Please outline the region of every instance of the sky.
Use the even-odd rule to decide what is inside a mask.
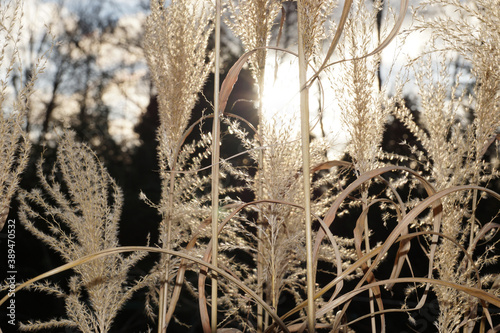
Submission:
[[[290,108],[294,111],[298,123],[298,88],[297,62],[293,58],[285,56],[279,68],[278,82],[274,82],[274,75],[273,70],[266,71],[266,79],[269,83],[268,91],[264,93],[265,103],[271,106],[268,116],[275,117],[279,113],[286,114],[284,118],[290,118]],[[408,39],[404,45],[399,37],[394,40],[382,51],[381,64],[381,72],[384,83],[387,87],[389,93],[393,93],[396,83],[397,76],[402,73],[402,69],[407,61],[415,56],[424,49],[429,36],[424,34],[419,34]],[[324,92],[323,129],[326,133],[327,138],[331,144],[330,158],[340,158],[349,139],[349,135],[341,121],[341,114],[335,100],[335,94],[328,79],[322,79],[322,88]],[[312,132],[318,137],[322,136],[322,128],[318,125],[319,93],[316,85],[311,88],[310,104]],[[386,2],[383,19],[384,29],[388,32],[393,28],[394,18],[400,10],[400,1],[390,0]],[[410,27],[411,9],[406,12],[406,19],[400,31],[404,31]],[[274,53],[270,51],[268,66],[274,68]],[[339,6],[334,14],[338,21],[343,6]],[[404,92],[410,93],[414,87],[409,83]],[[324,47],[325,53],[330,44],[329,39]],[[410,5],[416,5],[419,1],[411,0]],[[387,7],[391,7],[391,12],[387,11]],[[332,67],[335,71],[339,66]],[[295,104],[295,108],[290,107]],[[297,128],[301,126],[296,124]]]
[[[148,104],[151,91],[144,83],[144,78],[147,74],[147,69],[139,49],[134,55],[120,55],[110,43],[100,62],[103,67],[120,59],[134,59],[138,64],[134,72],[125,71],[121,73],[121,83],[108,87],[104,98],[112,107],[112,112],[110,116],[111,126],[111,131],[117,139],[126,141],[130,139],[137,144],[133,135],[133,127]],[[281,81],[274,83],[272,75],[267,78],[269,92],[264,96],[269,109],[275,109],[269,113],[276,113],[276,108],[291,113],[285,109],[298,102],[298,89],[293,89],[294,85],[298,87],[297,78],[286,74],[296,71],[297,65],[295,61],[285,57],[279,70]],[[393,41],[382,53],[382,75],[390,80],[389,86],[394,85],[394,80],[408,58],[413,56],[424,47],[428,36],[419,35],[402,46],[398,40]],[[140,34],[147,10],[147,0],[112,0],[104,2],[105,12],[109,11],[118,23],[132,33]],[[335,151],[331,154],[336,155],[342,152],[348,137],[340,124],[340,115],[335,110],[335,106],[330,104],[325,111],[324,122],[328,127],[325,127]],[[46,1],[35,6],[36,0],[26,0],[26,16],[31,24],[36,24],[33,30],[41,31],[53,15],[54,1]],[[70,0],[65,2],[68,13],[76,11],[83,6],[88,6],[88,2]],[[385,18],[399,11],[400,1],[390,0],[386,2],[393,7],[393,13],[384,12]],[[75,112],[71,96],[66,96],[65,109],[59,112]],[[312,91],[311,102],[311,110],[317,109],[318,101],[317,92]],[[402,29],[408,28],[412,10],[408,10],[405,23]],[[324,83],[325,95],[331,94],[328,86]],[[274,53],[270,52],[270,63],[274,64]],[[409,5],[415,5],[419,1],[411,0]],[[320,127],[316,126],[314,130],[318,136]],[[313,122],[317,115],[312,112]],[[37,96],[42,101],[44,96]]]

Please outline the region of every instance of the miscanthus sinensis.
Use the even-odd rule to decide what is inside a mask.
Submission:
[[[19,46],[23,36],[22,23],[24,19],[22,1],[2,1],[0,5],[0,15],[2,22],[0,26],[0,74],[0,230],[2,229],[10,209],[10,202],[17,190],[21,174],[24,170],[28,162],[31,143],[25,130],[30,102],[30,98],[33,92],[36,80],[45,67],[45,57],[43,56],[37,60],[29,74],[25,76],[26,70],[19,61]],[[14,87],[9,86],[10,82],[16,82]],[[21,79],[15,81],[14,76]],[[28,77],[27,82],[22,79]]]
[[[159,103],[160,125],[158,132],[160,169],[164,172],[168,168],[173,168],[176,162],[175,158],[180,140],[191,116],[191,111],[198,99],[198,94],[201,90],[212,67],[212,56],[207,53],[208,40],[213,28],[211,23],[212,13],[210,2],[206,1],[195,2],[186,0],[178,0],[166,7],[155,1],[151,1],[151,13],[146,23],[146,30],[144,46],[145,53],[157,92],[157,98]]]
[[[338,59],[355,59],[334,65],[328,73],[328,78],[333,85],[335,100],[330,102],[334,105],[338,105],[341,112],[341,120],[349,135],[347,150],[348,154],[352,157],[355,168],[358,174],[372,170],[383,165],[379,160],[381,153],[381,146],[384,127],[388,117],[388,109],[385,105],[385,91],[379,89],[377,78],[377,72],[380,60],[379,56],[364,57],[377,46],[376,41],[373,37],[373,31],[377,30],[376,16],[380,8],[376,7],[372,8],[364,2],[356,1],[353,6],[351,15],[347,21],[344,30],[344,34],[338,48]]]
[[[157,132],[159,169],[162,186],[160,203],[155,206],[163,217],[159,229],[159,240],[163,248],[176,249],[181,241],[189,240],[189,230],[202,214],[205,218],[204,201],[208,196],[197,196],[209,182],[208,178],[199,175],[196,171],[200,166],[203,159],[207,158],[210,137],[204,134],[199,141],[185,145],[184,136],[191,114],[208,75],[212,68],[213,56],[207,50],[210,35],[213,29],[212,19],[213,15],[213,5],[208,1],[177,0],[166,7],[157,1],[151,1],[151,13],[147,20],[144,47],[146,56],[156,89],[159,108],[160,125]],[[163,254],[155,269],[155,274],[163,284],[160,290],[160,305],[167,303],[170,291],[166,284],[173,276],[173,269],[178,261],[170,256]],[[199,154],[197,158],[191,159],[192,154]]]
[[[426,151],[419,154],[421,162],[427,165],[430,174],[429,178],[437,190],[460,185],[487,185],[489,181],[498,176],[498,170],[483,156],[497,135],[500,124],[500,70],[498,66],[500,59],[500,11],[497,1],[426,1],[417,9],[415,31],[430,31],[432,37],[430,55],[416,61],[420,66],[416,76],[418,85],[421,110],[418,124],[406,107],[399,108],[396,114],[418,139]],[[488,224],[479,224],[476,215],[482,196],[476,192],[462,191],[447,196],[443,201],[442,232],[455,240],[474,257],[474,263],[467,261],[459,247],[452,242],[443,239],[437,247],[435,267],[439,279],[470,286],[478,285],[474,267],[479,270],[498,261],[494,253],[494,245],[486,247],[486,251],[478,254],[477,243],[480,233]],[[471,331],[479,319],[477,311],[478,301],[451,288],[433,287],[439,302],[440,311],[436,325],[440,332],[452,332],[464,327]],[[460,59],[470,67],[470,72],[454,78],[450,72],[450,60]],[[498,295],[498,291],[493,282],[499,272],[481,276],[482,287]],[[462,85],[463,77],[468,78],[470,90]],[[471,121],[462,115],[468,113],[472,114]],[[433,19],[428,19],[428,13],[434,13]],[[424,228],[429,221],[425,219],[422,223]],[[439,63],[436,71],[432,63]]]

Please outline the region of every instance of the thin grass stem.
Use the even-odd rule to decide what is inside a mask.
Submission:
[[[363,219],[364,219],[364,230],[365,228],[364,234],[365,250],[368,254],[371,250],[369,239],[370,232],[368,224],[368,217],[366,214]],[[374,294],[372,288],[369,291],[369,300],[370,313],[375,313],[374,300]],[[368,206],[368,189],[364,188],[362,196],[363,212]],[[376,323],[375,316],[370,317],[372,333],[376,333]],[[367,265],[370,266],[371,264],[370,258],[367,262]]]
[[[258,295],[263,299],[263,288],[262,288],[264,280],[263,273],[263,259],[262,257],[264,248],[262,242],[263,233],[261,228],[257,228],[257,245],[258,249],[257,254],[257,281],[259,290]],[[258,113],[259,125],[258,129],[259,143],[259,147],[262,148],[263,144],[262,138],[263,132],[261,125],[263,121],[263,107],[262,96],[264,88],[265,66],[261,71],[259,83],[259,100]],[[263,150],[259,149],[258,162],[258,168],[257,191],[258,199],[263,199],[263,183],[264,159]],[[257,307],[257,333],[262,333],[264,329],[263,316],[263,310],[262,305],[258,304]],[[257,224],[261,226],[263,225],[263,217],[261,212],[259,210]]]
[[[212,265],[217,268],[218,246],[218,226],[219,194],[219,176],[220,138],[219,91],[220,51],[220,39],[221,17],[221,0],[216,0],[215,27],[215,60],[214,83],[214,116],[212,134],[212,215]],[[217,280],[215,272],[212,279],[211,302],[212,300],[211,313],[211,329],[213,333],[217,332]]]
[[[309,333],[315,332],[315,313],[314,294],[315,278],[313,269],[312,232],[311,209],[311,197],[310,193],[311,183],[309,171],[310,169],[310,162],[309,147],[310,143],[309,114],[309,90],[306,85],[307,81],[307,61],[304,48],[303,29],[301,15],[298,15],[298,42],[299,64],[300,105],[301,119],[301,130],[302,152],[303,163],[302,167],[303,173],[303,186],[305,218],[306,254],[306,285],[308,306],[307,309],[307,324]],[[298,0],[297,4],[299,14],[304,1]]]

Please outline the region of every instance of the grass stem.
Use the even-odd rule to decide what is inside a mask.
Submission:
[[[257,254],[257,281],[259,290],[258,295],[263,299],[263,288],[262,288],[264,280],[263,271],[263,259],[262,257],[264,249],[262,242],[263,233],[261,228],[263,225],[263,219],[262,212],[259,211],[257,224],[261,227],[257,229],[257,245],[258,249]],[[262,148],[263,144],[262,140],[263,136],[263,100],[262,102],[264,87],[265,67],[261,68],[259,80],[259,95],[258,118],[259,120],[258,135],[260,139],[260,148]],[[264,161],[264,154],[263,150],[259,148],[258,163],[258,168],[257,191],[258,200],[264,199],[263,194],[263,183]],[[263,316],[264,314],[262,305],[257,304],[257,333],[262,333],[264,330]]]
[[[301,15],[298,15],[298,42],[299,64],[300,101],[301,123],[301,140],[302,144],[303,172],[303,183],[304,199],[305,221],[306,251],[307,258],[306,261],[306,272],[307,294],[308,305],[307,310],[307,320],[308,332],[311,333],[315,331],[315,315],[314,292],[315,280],[313,266],[312,243],[311,199],[310,188],[311,188],[310,171],[310,160],[309,147],[310,143],[309,110],[309,90],[306,85],[307,81],[307,61],[304,48],[303,31]],[[303,1],[298,0],[297,5],[299,14]]]
[[[219,97],[219,90],[220,52],[221,4],[221,0],[216,0],[215,27],[215,60],[214,83],[214,114],[212,134],[212,215],[212,265],[217,268],[218,244],[218,236],[219,184],[220,132]],[[212,279],[211,301],[212,299],[211,314],[211,329],[213,333],[217,332],[217,281],[215,273]]]

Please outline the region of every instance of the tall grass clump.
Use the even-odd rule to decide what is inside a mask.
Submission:
[[[9,215],[10,203],[17,190],[21,174],[27,166],[31,144],[25,129],[25,124],[31,96],[34,90],[34,85],[39,74],[43,71],[45,63],[43,59],[39,59],[30,74],[28,82],[21,82],[12,90],[9,84],[16,72],[23,73],[24,69],[20,60],[19,47],[22,37],[23,5],[23,1],[1,1],[0,16],[1,20],[0,31],[1,44],[0,55],[0,198],[0,231]]]
[[[120,189],[89,148],[66,133],[59,142],[56,162],[49,173],[44,168],[43,158],[37,166],[40,188],[21,191],[19,217],[27,229],[61,255],[67,264],[17,286],[46,292],[65,300],[67,318],[44,322],[26,322],[20,326],[24,331],[69,326],[84,332],[108,332],[118,311],[138,288],[147,287],[145,307],[158,332],[166,332],[180,322],[181,300],[197,306],[201,323],[191,323],[204,332],[390,332],[407,315],[409,328],[418,330],[415,319],[429,300],[436,297],[440,312],[426,323],[441,332],[499,331],[494,311],[500,307],[498,264],[498,194],[492,189],[499,175],[492,146],[500,129],[499,50],[500,11],[494,1],[427,1],[415,9],[414,24],[407,33],[428,31],[432,37],[426,50],[403,66],[415,77],[418,112],[405,104],[404,85],[398,84],[393,92],[379,78],[381,51],[398,36],[409,4],[407,0],[398,1],[398,12],[382,1],[347,0],[343,2],[300,0],[286,4],[277,0],[192,1],[176,0],[166,3],[152,0],[145,28],[144,50],[158,97],[158,172],[162,196],[157,204],[142,196],[162,216],[154,246],[119,247],[117,237],[122,201]],[[281,66],[276,53],[297,60],[295,88],[282,98],[281,114],[264,103],[265,73]],[[256,95],[255,108],[256,124],[226,109],[231,92],[248,64]],[[349,139],[342,155],[332,160],[332,142],[312,134],[312,129],[325,112],[336,112]],[[232,30],[243,46],[240,58],[223,74],[220,50],[222,20]],[[406,144],[411,156],[401,156],[384,151],[385,131],[398,120],[414,140]],[[214,76],[212,108],[198,119],[190,119],[211,72]],[[131,282],[126,273],[142,257],[143,250],[158,255],[140,281]],[[38,280],[67,269],[73,269],[67,292],[59,285]],[[471,71],[458,76],[450,74],[450,58],[470,64]],[[295,38],[296,44],[285,50],[279,43],[283,33]],[[230,140],[243,148],[232,157],[223,148]],[[317,111],[311,101],[317,92],[321,101]],[[487,218],[480,212],[487,199],[490,204]],[[13,146],[24,147],[20,131]],[[14,157],[28,149],[12,148]],[[225,78],[219,88],[219,74]],[[247,162],[239,165],[241,155]]]
[[[212,67],[214,54],[207,51],[209,37],[213,29],[213,6],[207,1],[196,2],[184,0],[179,0],[167,7],[156,1],[151,1],[151,13],[146,24],[146,34],[144,46],[146,56],[157,92],[159,110],[160,126],[157,131],[159,171],[162,191],[161,200],[157,207],[162,217],[162,221],[159,228],[159,242],[163,248],[180,250],[179,245],[186,240],[181,237],[191,235],[196,227],[196,223],[208,217],[206,204],[211,199],[207,196],[198,197],[196,192],[209,184],[210,180],[206,177],[197,175],[196,171],[209,153],[210,136],[204,134],[200,141],[183,146],[183,136],[200,92]],[[160,306],[159,312],[160,326],[165,326],[165,315],[172,287],[171,282],[179,263],[178,259],[164,254],[156,267],[158,279],[162,285],[159,291],[159,298],[153,297]],[[191,155],[201,150],[200,156],[192,159]]]
[[[383,158],[382,141],[389,111],[387,98],[386,87],[381,85],[377,80],[377,71],[380,64],[380,55],[376,54],[370,57],[363,57],[377,47],[377,40],[373,36],[373,32],[377,30],[377,16],[382,9],[381,2],[376,1],[371,4],[359,2],[353,4],[351,16],[347,19],[344,30],[344,38],[340,41],[338,49],[338,58],[343,59],[353,59],[330,69],[331,75],[329,76],[335,96],[343,96],[337,102],[341,111],[341,120],[350,138],[346,151],[352,159],[352,170],[359,176],[376,169],[384,166]],[[369,191],[370,181],[362,185],[360,194],[356,201],[352,202],[350,207],[358,206],[365,212],[380,199]],[[368,215],[365,213],[361,228],[362,242],[356,242],[357,252],[359,256],[363,247],[366,254],[374,244],[370,239],[371,230]],[[379,287],[369,291],[370,303],[370,311],[375,312],[373,298],[377,300],[378,306],[383,309]],[[372,317],[372,332],[376,331],[375,317]],[[385,35],[388,31],[382,30],[381,35]],[[364,269],[366,269],[371,263],[370,259]]]
[[[418,125],[408,108],[399,108],[396,114],[418,139],[426,153],[419,156],[421,161],[429,172],[428,180],[439,190],[459,185],[485,185],[498,176],[498,172],[484,156],[490,146],[496,138],[500,124],[500,72],[497,64],[500,60],[499,37],[500,12],[496,2],[486,1],[448,2],[422,2],[416,13],[416,31],[431,30],[433,37],[433,46],[423,58],[417,60],[422,73],[417,77],[418,93],[422,108]],[[483,196],[475,190],[449,194],[443,201],[444,212],[442,222],[442,233],[457,243],[442,239],[436,250],[436,274],[440,279],[468,286],[478,285],[498,296],[498,289],[495,285],[496,274],[477,275],[475,269],[481,270],[496,263],[498,258],[491,246],[482,253],[478,253],[479,241],[492,224],[477,220],[478,208]],[[452,332],[461,329],[470,333],[482,317],[478,312],[479,301],[451,288],[436,286],[434,290],[438,299],[440,310],[436,325],[440,332]],[[449,68],[453,57],[470,66],[470,74],[461,73],[455,78]],[[461,75],[469,75],[474,82],[472,90],[461,85]],[[437,12],[433,20],[426,20],[423,15],[429,11]],[[469,262],[460,249],[465,248],[475,261]],[[439,62],[437,70],[428,64]],[[422,221],[422,227],[426,228],[428,221]],[[470,118],[464,118],[464,113],[472,114]]]

